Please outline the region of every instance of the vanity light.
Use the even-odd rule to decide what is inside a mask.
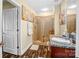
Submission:
[[[76,5],[72,5],[67,8],[71,9],[76,8],[78,6]]]
[[[44,8],[40,10],[43,11],[45,11],[43,12],[50,10],[48,8]]]

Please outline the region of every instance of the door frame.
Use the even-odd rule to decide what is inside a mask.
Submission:
[[[20,50],[21,52],[21,47],[20,49],[21,43],[20,39],[21,35],[20,37],[21,33],[20,35],[21,31],[21,24],[20,26],[22,17],[20,16],[22,16],[21,13],[21,8],[22,8],[20,4],[15,0],[7,0],[7,1],[16,7],[17,7],[17,55],[20,55],[21,54]],[[2,44],[3,42],[3,25],[2,26]],[[3,1],[1,2],[3,3]],[[3,8],[3,4],[2,5]],[[3,24],[3,20],[2,23]],[[3,46],[1,47],[3,48]],[[1,50],[3,51],[3,49]]]

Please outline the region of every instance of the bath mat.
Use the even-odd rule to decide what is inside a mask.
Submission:
[[[40,45],[32,45],[30,49],[33,50],[38,50],[39,46]]]

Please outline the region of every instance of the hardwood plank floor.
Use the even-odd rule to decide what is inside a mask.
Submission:
[[[17,57],[19,56],[15,55],[5,52],[3,52],[3,56],[1,57],[6,58],[19,58]]]
[[[49,46],[40,45],[37,51],[36,50],[32,50],[29,48],[25,53],[23,56],[19,57],[15,55],[9,53],[3,52],[3,58],[50,58],[50,51],[48,47]]]
[[[26,51],[26,53],[21,57],[24,58],[28,58],[26,57],[31,58],[50,58],[50,52],[48,46],[46,46],[40,45],[38,50],[37,51],[29,49]]]

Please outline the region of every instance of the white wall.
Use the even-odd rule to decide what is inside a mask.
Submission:
[[[55,17],[54,24],[54,28],[55,34],[53,35],[59,36],[60,34],[60,26],[59,22],[60,22],[59,18],[60,10],[60,6],[57,6],[55,12]]]
[[[0,44],[2,40],[2,0],[0,0]],[[0,59],[2,56],[2,47],[0,45]]]
[[[28,36],[27,33],[27,21],[23,20],[21,22],[21,55],[23,55],[32,44],[32,36]]]
[[[79,0],[77,0],[77,14],[76,19],[77,17],[76,22],[76,57],[79,57]]]

